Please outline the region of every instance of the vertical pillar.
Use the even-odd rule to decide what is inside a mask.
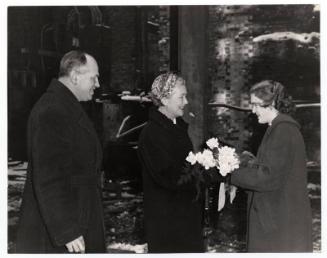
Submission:
[[[253,53],[252,29],[253,29],[251,10],[252,6],[210,6],[210,16],[209,27],[210,47],[209,54],[210,62],[209,69],[213,71],[210,75],[210,83],[212,91],[210,94],[215,102],[218,102],[247,108],[249,100],[248,89],[252,80],[251,65]],[[239,112],[231,109],[219,108],[213,108],[210,113],[209,128],[209,133],[230,144],[240,150],[247,148],[250,131],[246,128],[249,112]]]
[[[179,65],[182,75],[186,80],[188,92],[188,96],[189,104],[186,110],[185,119],[190,123],[189,133],[194,145],[195,149],[198,150],[206,137],[206,116],[208,99],[207,88],[208,88],[207,81],[208,68],[207,61],[207,29],[208,11],[207,6],[179,6],[179,42],[180,54]],[[187,115],[189,111],[193,112],[196,115],[193,118]]]

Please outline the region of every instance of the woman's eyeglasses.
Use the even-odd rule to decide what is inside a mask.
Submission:
[[[266,108],[266,107],[270,106],[270,104],[256,103],[251,103],[249,104],[251,108],[253,108],[256,107],[254,108],[261,107]]]

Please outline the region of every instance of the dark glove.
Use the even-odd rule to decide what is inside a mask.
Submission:
[[[222,182],[229,184],[231,184],[231,173],[228,173],[224,178],[223,176],[224,181]]]
[[[225,182],[226,178],[227,177],[224,177],[220,174],[218,169],[214,167],[215,168],[211,168],[207,170],[206,170],[203,172],[204,184],[208,186],[209,185],[216,183]]]

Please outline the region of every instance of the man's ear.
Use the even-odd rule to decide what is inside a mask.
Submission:
[[[74,85],[78,84],[79,76],[78,72],[74,69],[73,69],[70,74],[70,79],[73,85]]]

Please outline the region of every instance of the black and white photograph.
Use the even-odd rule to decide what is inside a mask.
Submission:
[[[323,54],[322,6],[318,1],[266,3],[239,2],[181,3],[116,3],[82,3],[12,4],[8,1],[2,12],[6,14],[6,27],[2,32],[6,46],[2,69],[5,107],[1,130],[6,145],[0,148],[4,159],[1,208],[3,215],[1,230],[5,243],[1,251],[7,254],[192,254],[292,253],[323,254],[322,225],[323,144],[321,137],[323,98]]]

